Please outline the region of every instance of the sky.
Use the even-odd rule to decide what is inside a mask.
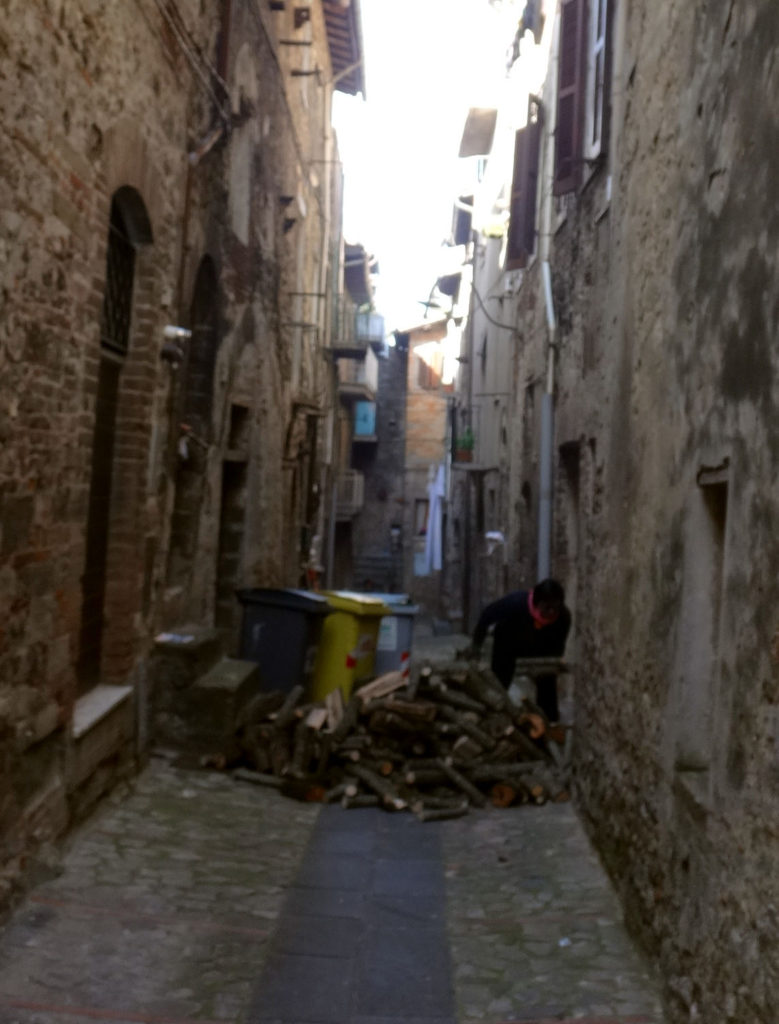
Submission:
[[[498,34],[498,14],[487,0],[361,0],[367,99],[336,94],[334,120],[345,177],[344,236],[349,243],[362,243],[379,261],[376,307],[385,316],[387,329],[410,327],[422,320],[426,309],[418,301],[427,299],[437,277],[446,271],[441,243],[450,234],[453,204],[466,171],[457,155],[468,107],[493,105],[495,92],[505,75],[505,30]]]

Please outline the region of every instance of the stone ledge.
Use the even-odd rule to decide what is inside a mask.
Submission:
[[[132,756],[132,740],[135,729],[132,687],[99,685],[78,700],[75,707],[72,728],[73,739],[68,774],[68,784],[71,791],[80,786],[105,762],[117,763]]]
[[[126,686],[111,686],[102,684],[95,687],[76,701],[74,708],[72,724],[72,735],[75,741],[79,739],[102,720],[124,701],[129,699],[132,694],[132,687]]]

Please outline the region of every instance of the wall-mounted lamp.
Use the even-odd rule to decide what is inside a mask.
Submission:
[[[183,346],[184,342],[190,339],[193,332],[189,329],[174,325],[166,325],[163,331],[164,340],[160,355],[163,360],[170,363],[174,369],[184,360],[184,350]]]

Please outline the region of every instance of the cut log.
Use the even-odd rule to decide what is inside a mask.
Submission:
[[[406,685],[406,679],[401,671],[392,671],[382,675],[355,691],[356,695],[364,705],[375,699],[383,697]]]
[[[573,664],[557,657],[547,657],[545,658],[518,658],[515,663],[515,673],[522,675],[527,675],[534,679],[537,675],[555,674],[566,674],[573,671]]]
[[[444,784],[448,782],[448,777],[444,771],[438,768],[421,768],[423,769],[410,770],[405,773],[403,777],[406,784],[419,787],[434,786]]]
[[[266,693],[260,693],[253,697],[239,712],[236,721],[236,729],[239,730],[253,724],[259,723],[282,706],[285,699],[285,694],[279,690]]]
[[[518,794],[519,787],[506,782],[498,782],[491,787],[490,794],[490,800],[493,806],[501,808],[506,808],[516,801]]]
[[[484,748],[472,738],[470,736],[462,735],[454,743],[452,747],[452,756],[458,761],[465,762],[469,762],[480,756],[484,752]]]
[[[325,706],[327,713],[327,727],[331,732],[335,730],[340,722],[344,712],[344,701],[342,692],[340,688],[336,688],[328,693],[325,697]]]
[[[415,813],[424,810],[435,810],[456,808],[462,806],[464,802],[461,795],[437,796],[426,794],[418,799],[413,800],[410,804],[411,810]]]
[[[445,760],[439,759],[439,766],[453,783],[467,796],[469,801],[475,806],[480,807],[485,807],[487,802],[483,793],[463,775]]]
[[[326,795],[326,788],[315,780],[303,778],[299,779],[287,777],[282,782],[280,791],[283,795],[302,802],[323,802]]]
[[[347,809],[354,808],[360,808],[375,807],[380,805],[381,801],[379,796],[375,794],[358,794],[354,796],[344,796],[341,801],[341,806]]]
[[[394,810],[401,810],[407,806],[406,801],[401,798],[394,785],[373,771],[358,765],[354,765],[351,770],[355,776],[363,782],[366,786],[380,797],[384,806]]]
[[[352,798],[358,795],[359,791],[359,785],[355,780],[345,779],[342,782],[328,790],[325,794],[324,800],[328,803],[332,803],[341,800],[342,797]]]
[[[506,692],[490,669],[475,666],[471,665],[464,679],[462,687],[466,693],[483,704],[495,710],[503,710],[508,702]]]
[[[280,776],[285,774],[288,768],[290,760],[290,738],[287,730],[282,730],[274,728],[269,741],[269,751],[272,770],[274,775]]]
[[[379,710],[371,714],[368,725],[369,731],[396,738],[408,737],[426,733],[429,729],[429,723],[412,720],[404,715],[389,711]]]
[[[356,724],[359,716],[360,707],[360,703],[355,696],[350,698],[345,707],[340,721],[331,734],[333,745],[335,746],[342,742],[349,734]]]
[[[519,719],[519,726],[534,740],[543,737],[547,730],[547,722],[544,716],[531,712],[524,712]]]
[[[338,744],[339,750],[357,750],[361,751],[365,750],[373,745],[373,738],[370,734],[364,733],[356,733],[346,737]]]
[[[415,700],[421,683],[421,672],[414,672],[409,679],[406,689],[405,695],[408,700]]]
[[[244,768],[238,768],[231,773],[232,777],[239,780],[266,787],[279,789],[282,787],[284,780],[274,775],[252,771]]]
[[[306,727],[312,730],[317,731],[321,730],[324,726],[328,717],[328,713],[326,707],[319,705],[315,705],[309,711],[304,720]]]
[[[274,725],[279,729],[283,729],[294,721],[296,717],[295,713],[297,706],[304,694],[304,687],[301,685],[296,685],[288,694],[274,719]]]
[[[514,732],[516,727],[513,722],[510,714],[503,712],[493,712],[482,719],[481,726],[493,739],[497,740],[510,735]]]
[[[371,701],[370,706],[371,713],[380,710],[399,714],[416,721],[433,722],[439,710],[435,703],[419,700],[413,702],[401,699],[394,695],[389,697]]]
[[[416,813],[416,817],[422,822],[437,821],[459,818],[468,813],[468,805],[467,801],[463,801],[458,807],[435,809],[423,809]]]
[[[470,737],[485,750],[489,750],[495,746],[495,741],[490,735],[470,720],[465,713],[444,705],[440,710],[443,718],[456,726],[460,732]]]
[[[538,769],[539,761],[527,761],[529,762],[499,763],[481,764],[470,766],[468,773],[474,782],[483,784],[516,778],[520,778],[525,775],[530,775]]]
[[[470,710],[478,713],[483,714],[488,706],[464,693],[452,689],[442,682],[439,683],[431,686],[429,691],[432,698],[438,702],[443,703],[462,710]]]
[[[297,777],[307,776],[313,748],[313,734],[304,721],[300,721],[294,730],[293,749],[289,773]]]

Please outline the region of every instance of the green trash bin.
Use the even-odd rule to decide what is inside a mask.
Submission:
[[[318,594],[296,589],[250,588],[236,591],[243,608],[240,648],[240,658],[258,663],[263,689],[289,691],[299,684],[303,684],[308,695],[311,691],[317,652],[323,623],[332,610],[327,600]]]

